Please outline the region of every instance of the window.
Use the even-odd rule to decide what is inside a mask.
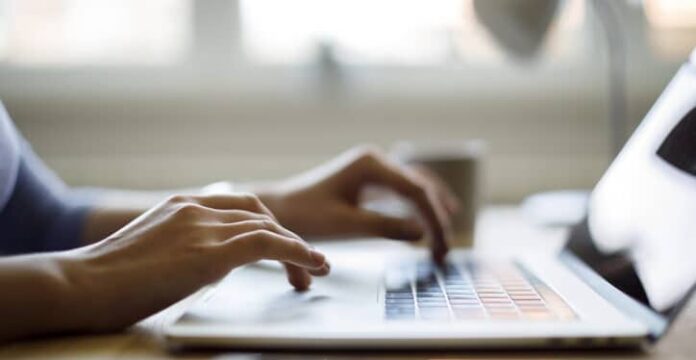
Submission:
[[[410,65],[436,65],[457,62],[497,65],[504,61],[509,53],[494,39],[475,13],[474,0],[330,0],[28,0],[0,0],[0,63],[18,65],[50,66],[117,65],[155,65],[194,62],[200,59],[211,59],[217,64],[241,63],[254,64],[299,65],[317,62],[327,55],[343,64]],[[647,39],[655,54],[669,60],[683,59],[696,43],[696,3],[692,0],[642,0],[647,26]],[[544,39],[539,56],[556,62],[580,58],[584,52],[583,43],[586,13],[592,13],[591,2],[586,0],[560,0],[550,27]]]
[[[473,0],[330,0],[90,0],[0,0],[0,63],[42,66],[121,65],[152,65],[213,60],[217,64],[239,63],[289,65],[308,64],[328,55],[344,64],[410,65],[436,65],[451,62],[498,64],[506,59],[506,50],[500,47],[481,23],[475,13]],[[581,40],[586,5],[584,0],[561,0],[541,49],[541,55],[557,60],[573,58],[582,53]]]
[[[455,60],[488,62],[503,57],[501,51],[478,22],[474,12],[473,0],[382,0],[378,1],[362,0],[343,1],[301,0],[241,0],[242,36],[244,51],[251,60],[263,63],[286,64],[311,62],[324,52],[329,51],[337,59],[344,63],[413,65],[442,63]],[[566,46],[579,43],[568,38],[577,35],[581,27],[584,14],[584,2],[580,0],[561,1],[543,51],[548,55],[563,56],[579,50],[577,46]]]
[[[692,0],[644,0],[644,11],[649,26],[648,30],[649,42],[655,53],[663,58],[671,60],[682,60],[687,57],[696,44],[696,2]]]
[[[647,19],[652,27],[666,29],[676,29],[680,28],[685,29],[692,29],[696,28],[696,3],[692,0],[645,0],[645,11]]]
[[[120,64],[158,64],[178,61],[186,51],[190,32],[190,0],[0,0],[0,59],[9,63],[43,65]]]

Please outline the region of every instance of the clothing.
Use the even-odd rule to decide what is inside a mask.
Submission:
[[[10,119],[1,103],[0,104],[0,211],[8,201],[15,183],[19,166],[19,148],[16,136],[13,136],[14,132]]]
[[[71,190],[38,158],[29,145],[20,135],[0,101],[0,255],[5,255],[70,249],[80,245],[80,238],[86,216],[91,206],[91,197]]]

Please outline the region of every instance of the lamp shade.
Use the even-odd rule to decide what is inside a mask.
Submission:
[[[552,23],[559,4],[559,0],[474,0],[474,10],[479,21],[506,52],[515,58],[523,60],[533,59],[537,54]]]

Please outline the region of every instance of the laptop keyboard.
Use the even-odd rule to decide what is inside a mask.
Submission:
[[[538,279],[514,263],[484,263],[476,261],[468,261],[463,264],[448,264],[441,268],[427,262],[419,263],[415,266],[397,267],[387,273],[386,289],[384,301],[385,318],[389,320],[471,320],[478,319],[513,320],[569,320],[575,318],[575,314],[560,296]]]

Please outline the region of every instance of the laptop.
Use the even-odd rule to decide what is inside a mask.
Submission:
[[[688,63],[684,64],[592,192],[586,219],[572,230],[566,246],[557,254],[524,254],[510,258],[496,258],[473,251],[453,250],[442,267],[431,264],[426,250],[395,243],[374,242],[370,245],[337,247],[327,252],[332,261],[332,275],[316,279],[311,290],[301,293],[289,289],[281,266],[263,261],[236,269],[218,283],[200,291],[182,316],[164,328],[169,345],[269,349],[442,349],[521,347],[632,347],[656,341],[663,336],[693,292],[696,281],[696,222],[692,221],[696,210],[696,50]]]

